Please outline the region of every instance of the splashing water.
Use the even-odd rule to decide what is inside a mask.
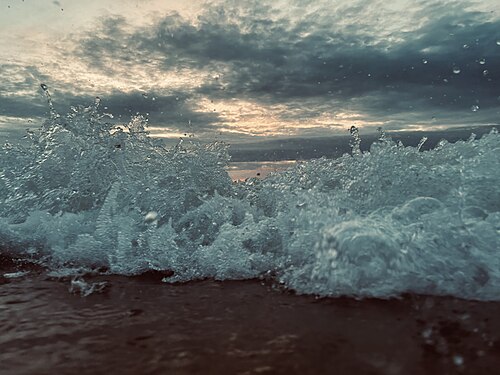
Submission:
[[[360,151],[359,131],[351,128],[353,153],[334,160],[324,158],[299,163],[288,170],[274,174],[263,180],[251,179],[244,183],[233,184],[225,169],[229,160],[226,144],[199,145],[190,140],[170,149],[148,136],[146,119],[137,116],[127,125],[118,127],[106,121],[107,116],[98,111],[99,101],[88,107],[74,107],[65,117],[55,113],[48,90],[43,88],[50,103],[50,116],[38,131],[32,134],[30,146],[4,146],[0,155],[0,252],[8,255],[34,258],[55,270],[88,267],[105,267],[112,273],[130,275],[152,270],[174,271],[165,281],[177,282],[203,278],[240,279],[272,276],[275,280],[300,293],[313,293],[324,296],[389,297],[407,292],[454,296],[471,299],[500,300],[500,138],[497,132],[453,144],[443,141],[433,150],[420,152],[425,139],[415,148],[396,143],[383,133],[368,153]]]

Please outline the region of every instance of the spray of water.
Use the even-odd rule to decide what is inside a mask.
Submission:
[[[416,148],[393,142],[384,132],[366,153],[361,151],[359,130],[353,127],[352,153],[337,159],[324,158],[299,163],[285,171],[273,174],[265,179],[233,184],[225,169],[229,160],[226,144],[200,145],[191,139],[170,149],[148,136],[146,119],[138,116],[125,125],[116,126],[99,109],[99,98],[90,106],[73,107],[67,115],[56,114],[47,86],[42,85],[50,110],[49,116],[40,129],[32,133],[30,146],[4,146],[0,154],[0,251],[11,256],[31,257],[58,271],[86,268],[105,267],[109,272],[130,275],[152,270],[169,270],[168,283],[204,278],[229,279],[269,277],[300,293],[312,293],[326,296],[389,297],[408,292],[455,296],[473,299],[500,300],[500,147],[500,137],[496,131],[477,139],[453,143],[442,142],[433,150],[421,152],[424,138]]]

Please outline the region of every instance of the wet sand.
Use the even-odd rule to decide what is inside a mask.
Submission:
[[[500,368],[500,303],[471,302],[451,298],[408,295],[398,300],[319,299],[309,296],[297,296],[257,281],[214,282],[210,280],[179,285],[161,284],[159,275],[131,278],[116,276],[83,276],[88,283],[107,283],[102,291],[83,297],[77,287],[70,292],[71,280],[50,278],[42,269],[31,269],[27,275],[16,277],[0,277],[0,366],[2,374],[422,374],[493,374]],[[3,268],[0,275],[17,270]]]

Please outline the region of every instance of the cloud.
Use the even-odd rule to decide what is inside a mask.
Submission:
[[[384,35],[379,29],[377,35],[353,24],[345,26],[331,25],[332,18],[321,14],[324,9],[313,12],[304,19],[294,21],[284,17],[271,21],[270,8],[254,1],[251,6],[229,8],[225,5],[210,8],[194,23],[176,14],[166,16],[149,28],[122,34],[123,21],[110,19],[103,23],[101,33],[108,36],[100,39],[91,38],[85,41],[83,51],[93,64],[100,64],[106,55],[125,64],[139,56],[154,58],[160,62],[162,69],[168,70],[181,66],[222,72],[220,82],[207,82],[197,92],[223,98],[238,96],[259,100],[285,103],[292,98],[316,97],[321,103],[336,98],[346,101],[375,93],[381,97],[378,114],[406,111],[410,106],[425,110],[436,106],[465,111],[478,102],[482,109],[497,105],[498,87],[497,81],[500,75],[500,47],[496,45],[500,21],[488,21],[488,15],[464,9],[459,3],[431,4],[415,11],[427,20],[414,30]],[[335,15],[336,20],[352,16],[359,7],[345,9],[345,14]],[[121,48],[116,41],[122,41],[128,48]]]
[[[218,123],[219,119],[217,113],[205,112],[199,111],[191,102],[189,97],[185,93],[181,93],[170,95],[152,92],[147,93],[134,91],[125,93],[117,91],[115,92],[109,92],[104,96],[100,97],[100,107],[103,112],[112,114],[115,121],[119,123],[128,122],[133,116],[138,115],[146,116],[152,126],[162,126],[176,129],[184,133],[189,133],[195,131],[200,134],[211,129],[214,123]],[[86,106],[94,103],[95,97],[87,96],[75,96],[70,93],[59,92],[57,95],[52,95],[55,108],[60,113],[65,113],[69,107],[82,105]]]
[[[246,104],[264,128],[266,115],[281,126],[287,122],[314,135],[308,124],[330,129],[355,119],[368,126],[384,123],[393,128],[427,123],[432,117],[447,124],[482,123],[498,122],[500,107],[498,83],[500,76],[500,21],[496,15],[481,11],[470,3],[461,1],[421,2],[396,1],[389,4],[381,1],[367,2],[294,1],[282,2],[228,0],[208,3],[197,16],[187,17],[174,13],[154,18],[145,26],[132,26],[123,15],[107,17],[89,34],[72,36],[76,38],[70,57],[85,64],[88,70],[111,78],[107,91],[100,94],[112,113],[124,115],[137,112],[148,112],[152,122],[182,128],[190,119],[200,131],[227,129],[242,117],[233,101]],[[68,89],[64,101],[72,103],[81,99],[79,94]],[[223,114],[204,104],[208,99],[227,109]],[[22,112],[14,102],[10,114],[18,115]],[[123,82],[122,87],[113,87],[113,80]],[[140,90],[147,91],[149,99],[142,98]]]
[[[150,92],[146,94],[138,92],[126,93],[115,92],[106,95],[102,100],[101,107],[106,107],[106,111],[115,114],[123,114],[126,119],[136,114],[148,115],[147,116],[151,125],[162,125],[178,129],[184,132],[203,132],[211,129],[212,125],[219,122],[218,114],[211,112],[207,112],[199,111],[191,101],[190,97],[181,92],[172,94],[167,96],[160,93]]]
[[[44,115],[46,111],[43,106],[39,102],[23,97],[0,97],[0,116],[15,117],[40,117]]]

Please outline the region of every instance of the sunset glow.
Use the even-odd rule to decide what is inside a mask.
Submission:
[[[71,106],[91,103],[99,95],[104,108],[122,122],[139,113],[149,118],[154,126],[153,135],[168,138],[191,132],[208,140],[221,137],[231,142],[257,138],[343,134],[353,125],[370,132],[381,126],[389,130],[434,129],[466,125],[497,124],[500,112],[497,85],[500,51],[499,41],[500,6],[494,0],[471,6],[461,2],[417,3],[401,0],[393,2],[318,2],[305,6],[299,2],[254,2],[246,4],[229,0],[180,3],[176,1],[89,1],[84,3],[56,1],[11,1],[0,12],[0,31],[5,37],[0,39],[1,76],[3,84],[0,90],[0,117],[41,119],[46,111],[39,87],[41,82],[49,86],[57,110],[64,112]],[[22,131],[33,124],[17,121],[11,133]]]

